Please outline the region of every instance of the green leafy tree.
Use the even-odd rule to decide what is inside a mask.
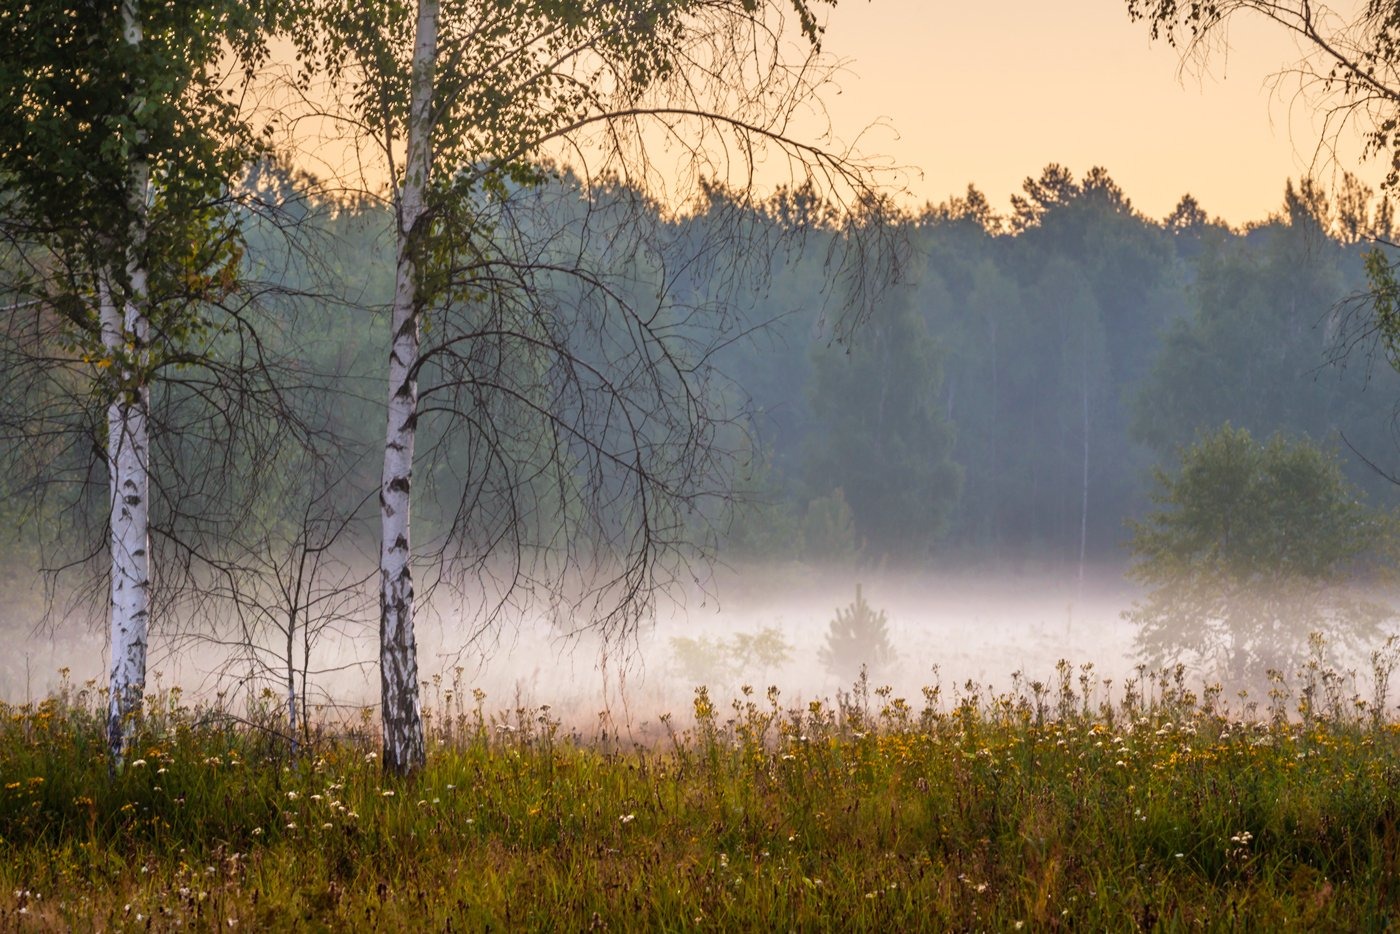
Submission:
[[[1335,459],[1307,440],[1290,441],[1277,434],[1265,443],[1228,423],[1184,450],[1177,471],[1156,470],[1154,500],[1161,508],[1131,525],[1132,577],[1150,590],[1125,616],[1138,625],[1137,648],[1147,663],[1185,662],[1233,683],[1262,683],[1269,669],[1281,670],[1306,655],[1310,632],[1322,632],[1332,643],[1361,650],[1377,636],[1385,614],[1381,607],[1359,597],[1348,585],[1354,571],[1383,545],[1388,522],[1366,509],[1342,475]]]
[[[176,369],[197,370],[204,383],[195,395],[210,396],[217,334],[234,319],[211,320],[210,310],[235,289],[242,252],[235,221],[220,205],[232,181],[258,147],[227,70],[233,60],[252,70],[265,56],[263,30],[273,6],[209,0],[150,4],[132,0],[75,3],[46,0],[0,7],[0,104],[7,116],[0,126],[0,189],[3,193],[5,241],[21,245],[25,266],[6,290],[24,299],[7,308],[3,334],[7,376],[21,363],[37,364],[35,382],[49,388],[86,386],[87,393],[63,393],[67,406],[26,413],[6,409],[4,422],[20,433],[51,433],[57,425],[99,438],[108,477],[110,672],[109,738],[115,762],[120,760],[128,719],[143,695],[154,582],[160,578],[152,556],[152,431],[170,412],[153,405],[152,392]]]
[[[717,461],[707,348],[668,306],[666,288],[644,303],[591,255],[570,257],[542,231],[528,232],[518,221],[516,194],[544,180],[540,162],[561,150],[674,195],[673,180],[658,178],[652,151],[658,138],[684,146],[692,176],[733,171],[732,155],[778,150],[805,174],[866,197],[869,174],[848,159],[800,142],[786,133],[794,108],[814,97],[822,26],[810,0],[669,0],[653,3],[463,0],[303,0],[296,37],[305,62],[344,91],[347,124],[364,129],[365,155],[387,171],[394,223],[395,283],[390,309],[387,413],[380,496],[380,667],[385,769],[404,774],[420,768],[424,758],[415,630],[413,490],[420,418],[435,415],[473,438],[475,474],[466,477],[450,530],[430,549],[439,568],[491,578],[479,588],[522,599],[575,586],[580,614],[605,633],[633,627],[684,548],[685,517],[710,493]],[[639,231],[623,225],[610,229],[615,256],[650,252]],[[586,286],[584,304],[560,302],[548,282],[563,273]],[[565,507],[544,511],[529,500],[541,476],[561,490]]]

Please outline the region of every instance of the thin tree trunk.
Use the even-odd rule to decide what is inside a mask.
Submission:
[[[1081,515],[1078,580],[1079,591],[1082,598],[1085,573],[1087,542],[1087,522],[1089,498],[1090,438],[1090,420],[1089,393],[1087,369],[1087,337],[1085,338],[1086,351],[1081,372],[1083,456]]]
[[[425,221],[425,196],[431,168],[431,109],[439,17],[438,0],[419,0],[415,43],[405,172],[397,201],[397,268],[392,316],[387,429],[380,499],[382,528],[381,555],[381,618],[380,647],[384,768],[396,774],[408,774],[423,766],[425,755],[416,654],[410,532],[411,484],[418,397],[416,371],[422,298],[420,289],[419,246]]]
[[[119,311],[111,280],[105,275],[99,285],[99,312],[104,349],[118,371],[117,391],[108,408],[107,454],[110,502],[110,676],[107,732],[114,767],[119,765],[129,736],[131,715],[139,709],[144,689],[150,605],[149,544],[149,391],[142,365],[149,332],[146,316],[147,274],[144,256],[146,237],[146,203],[150,167],[139,151],[130,164],[128,183],[133,220],[127,234],[126,297]],[[136,48],[142,41],[142,29],[136,0],[125,0],[122,7],[123,41]]]
[[[298,753],[298,741],[297,737],[298,723],[298,697],[296,689],[296,672],[294,656],[296,629],[296,612],[294,607],[288,614],[286,641],[286,670],[287,704],[291,755],[295,757]]]
[[[995,308],[988,312],[988,321],[990,333],[991,369],[991,392],[990,396],[991,418],[991,429],[989,433],[989,454],[988,458],[990,479],[989,489],[996,491],[1002,482],[1002,471],[999,459],[999,434],[1000,428],[999,395],[998,335]],[[1001,558],[1000,543],[1003,537],[1003,522],[1004,510],[1001,504],[994,499],[991,503],[990,540],[992,555],[996,558]]]

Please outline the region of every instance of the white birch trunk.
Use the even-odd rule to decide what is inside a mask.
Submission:
[[[437,0],[419,0],[414,52],[405,173],[397,200],[397,266],[392,318],[386,441],[380,498],[382,529],[381,554],[381,617],[380,648],[384,769],[403,775],[421,768],[425,757],[414,629],[414,595],[411,571],[411,485],[418,398],[416,364],[418,360],[421,305],[419,251],[425,220],[425,197],[432,161],[431,148],[433,73],[437,55],[439,8]]]
[[[120,764],[130,731],[131,715],[139,709],[144,689],[150,605],[149,543],[149,389],[140,370],[123,363],[135,355],[139,364],[149,335],[146,314],[147,272],[143,255],[146,238],[146,208],[149,166],[140,154],[131,161],[128,185],[134,219],[127,233],[126,277],[128,289],[120,310],[109,278],[98,286],[103,346],[116,368],[117,390],[108,408],[107,460],[110,497],[110,657],[108,739],[114,767]],[[123,0],[123,41],[137,47],[143,40],[136,0]]]

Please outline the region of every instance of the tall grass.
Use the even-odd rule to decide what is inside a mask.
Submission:
[[[846,929],[897,930],[1182,927],[1359,928],[1385,925],[1400,905],[1400,731],[1386,716],[1385,682],[1363,699],[1335,671],[1306,667],[1292,685],[1280,676],[1261,703],[1189,689],[1181,671],[1145,672],[1119,687],[1063,662],[1048,684],[1017,678],[1004,694],[968,682],[947,693],[935,682],[913,701],[862,681],[833,700],[789,705],[776,688],[720,701],[701,688],[684,717],[663,717],[664,739],[625,747],[565,731],[548,708],[493,709],[482,694],[436,685],[429,765],[416,779],[399,783],[382,775],[368,721],[324,732],[294,759],[268,711],[187,707],[176,690],[148,697],[132,758],[113,775],[102,740],[101,692],[66,687],[39,704],[0,708],[0,928],[492,929]]]

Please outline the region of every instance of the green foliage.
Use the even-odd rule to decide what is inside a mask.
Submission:
[[[1138,646],[1145,661],[1155,664],[1182,659],[1232,683],[1261,682],[1269,669],[1282,670],[1305,655],[1310,634],[1318,631],[1353,650],[1368,648],[1378,635],[1385,611],[1345,587],[1359,561],[1381,548],[1389,523],[1362,506],[1354,489],[1343,479],[1336,460],[1306,440],[1292,442],[1278,435],[1263,443],[1227,424],[1183,451],[1177,471],[1156,470],[1154,501],[1162,508],[1132,526],[1133,577],[1151,590],[1126,616],[1140,627]]]
[[[1251,240],[1224,241],[1200,255],[1192,295],[1193,312],[1174,321],[1162,335],[1160,348],[1134,398],[1133,434],[1162,456],[1191,441],[1198,431],[1229,421],[1263,436],[1278,430],[1323,438],[1338,430],[1372,459],[1390,447],[1389,419],[1371,396],[1377,385],[1390,392],[1390,381],[1378,379],[1367,392],[1368,374],[1363,367],[1323,368],[1337,336],[1337,305],[1357,267],[1341,245],[1325,236],[1326,207],[1318,203],[1314,186],[1288,186],[1285,219],[1255,231]],[[1371,470],[1353,469],[1352,477],[1375,491],[1380,485]]]
[[[824,646],[819,651],[819,658],[829,673],[847,684],[866,674],[874,680],[886,675],[897,660],[897,653],[890,638],[887,614],[883,610],[876,612],[865,599],[861,587],[857,584],[855,601],[844,608],[838,608],[836,615],[829,623]]]
[[[784,664],[791,658],[792,648],[777,627],[766,627],[755,633],[737,633],[727,639],[720,639],[709,636],[689,637],[673,637],[670,642],[676,668],[690,684],[717,688],[734,686],[737,679],[764,675],[768,671]]]
[[[770,461],[750,453],[748,457],[748,469],[735,479],[733,493],[733,511],[723,546],[726,552],[745,560],[760,558],[783,560],[797,557],[800,547],[800,527],[790,496]]]
[[[1395,266],[1383,250],[1376,246],[1363,254],[1364,269],[1371,292],[1371,298],[1378,334],[1385,351],[1387,359],[1393,369],[1400,370],[1400,282],[1397,278]]]
[[[9,117],[0,128],[0,170],[9,191],[19,194],[23,209],[60,238],[86,240],[89,232],[119,240],[136,216],[128,195],[128,172],[133,159],[151,163],[172,218],[217,199],[258,143],[253,130],[241,116],[236,95],[229,93],[226,53],[232,48],[246,68],[256,68],[266,57],[264,28],[277,5],[216,0],[135,5],[142,33],[139,45],[124,40],[121,0],[77,3],[48,0],[3,6],[0,15],[0,106]]]
[[[814,498],[808,502],[801,526],[801,546],[803,559],[814,564],[850,562],[859,558],[862,551],[862,542],[856,530],[853,514],[842,489],[838,487],[829,494]]]
[[[237,312],[219,315],[214,309],[242,286],[244,251],[239,215],[228,208],[236,178],[264,148],[237,93],[239,65],[248,77],[266,58],[266,32],[278,5],[207,0],[176,4],[73,3],[45,1],[0,8],[0,107],[12,117],[0,125],[0,172],[6,239],[22,259],[5,274],[4,291],[43,309],[41,329],[8,319],[0,343],[8,363],[60,369],[102,402],[138,396],[162,378],[197,366],[210,384],[220,380],[208,371],[224,364],[224,376],[237,367],[219,353],[238,341],[218,339],[250,328]],[[101,284],[110,289],[114,307],[131,306],[136,316],[123,334],[102,338],[98,309]],[[10,420],[37,422],[50,414],[20,410]],[[138,269],[146,274],[140,295],[130,277]],[[91,423],[65,428],[91,433]]]
[[[952,458],[953,434],[940,400],[942,355],[914,307],[910,290],[904,287],[894,301],[880,309],[850,347],[828,347],[817,352],[810,401],[819,433],[812,443],[806,469],[809,486],[821,496],[839,488],[851,510],[859,537],[897,560],[919,562],[941,537],[961,484],[962,473]]]

